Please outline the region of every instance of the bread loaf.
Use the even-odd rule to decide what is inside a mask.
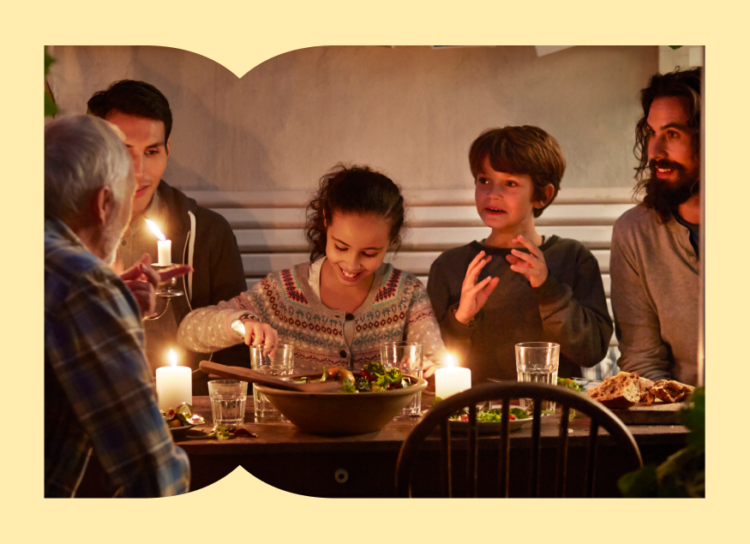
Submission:
[[[655,398],[654,394],[650,391],[654,385],[654,382],[646,378],[638,377],[641,396],[640,397],[639,402],[643,404],[650,405],[654,402]]]
[[[656,382],[650,390],[652,394],[661,400],[666,403],[680,402],[686,399],[694,391],[694,387],[674,380],[668,380],[664,379]]]
[[[587,394],[591,398],[600,402],[606,406],[612,408],[628,408],[639,402],[641,398],[641,389],[639,377],[636,373],[621,372],[617,375],[606,379],[599,385],[589,390]]]

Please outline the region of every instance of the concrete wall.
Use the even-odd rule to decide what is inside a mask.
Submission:
[[[170,160],[164,179],[181,189],[234,191],[312,189],[321,175],[337,162],[364,163],[383,170],[406,189],[469,188],[472,184],[466,156],[471,141],[485,128],[515,124],[539,125],[558,139],[569,163],[562,187],[632,187],[634,127],[639,116],[638,91],[659,68],[658,47],[574,47],[539,57],[534,47],[319,47],[288,52],[255,67],[241,79],[205,57],[177,49],[154,47],[55,47],[49,48],[57,63],[52,66],[50,84],[63,113],[84,113],[87,98],[113,81],[126,78],[141,79],[156,85],[169,99],[174,118]]]

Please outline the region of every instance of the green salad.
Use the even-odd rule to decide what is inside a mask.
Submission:
[[[477,412],[477,421],[481,423],[496,423],[502,421],[502,408],[496,408],[498,409],[481,410]],[[511,407],[510,410],[509,420],[513,421],[518,420],[527,419],[531,417],[529,413],[522,409],[515,407]],[[469,421],[468,410],[464,410],[450,417],[451,421]]]
[[[583,393],[586,391],[583,385],[569,378],[561,378],[557,377],[557,385],[571,389],[571,390]]]
[[[377,392],[410,387],[411,383],[408,377],[404,377],[400,369],[394,368],[386,370],[380,362],[372,361],[364,366],[359,377],[355,377],[352,372],[342,367],[332,367],[325,369],[320,379],[316,381],[338,380],[342,384],[340,392],[346,393]],[[311,381],[307,378],[302,378],[296,383],[305,383]]]

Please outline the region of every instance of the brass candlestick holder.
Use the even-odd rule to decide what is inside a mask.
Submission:
[[[158,298],[165,300],[165,304],[163,310],[155,315],[145,317],[146,320],[156,320],[162,317],[167,311],[170,305],[171,299],[185,294],[183,290],[174,289],[177,284],[177,278],[171,278],[158,285],[155,293]],[[167,271],[178,266],[173,264],[165,265],[153,264],[151,267],[159,273]]]

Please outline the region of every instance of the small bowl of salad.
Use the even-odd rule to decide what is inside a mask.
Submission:
[[[484,433],[493,434],[501,432],[502,410],[502,406],[493,408],[483,407],[477,410],[477,415],[478,429],[480,433]],[[511,407],[509,417],[509,428],[510,432],[519,430],[524,426],[532,422],[531,414],[523,409],[518,407]],[[451,430],[467,430],[469,427],[469,420],[468,409],[456,414],[449,419]]]

